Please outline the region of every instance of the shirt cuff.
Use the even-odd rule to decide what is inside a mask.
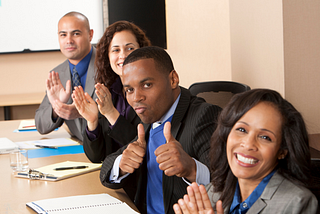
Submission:
[[[52,122],[55,123],[56,123],[57,119],[58,121],[59,116],[58,115],[55,119],[53,116],[53,110],[52,108],[51,116]]]
[[[196,170],[197,168],[196,175],[196,183],[199,185],[204,185],[204,186],[210,183],[210,172],[207,166],[197,160],[193,158],[196,164]],[[181,178],[189,185],[191,185],[192,184],[183,177]]]
[[[122,116],[121,114],[120,114],[117,119],[115,123],[112,125],[109,123],[109,127],[112,131],[113,128],[117,123],[121,115]]]
[[[122,179],[126,178],[130,173],[128,173],[120,177],[119,176],[119,166],[122,156],[123,155],[119,155],[116,159],[114,163],[113,168],[111,170],[109,180],[112,183],[120,183]]]
[[[88,130],[88,127],[86,127],[86,133],[90,141],[92,141],[96,139],[99,134],[100,130],[100,125],[98,122],[98,125],[95,130],[91,131]]]

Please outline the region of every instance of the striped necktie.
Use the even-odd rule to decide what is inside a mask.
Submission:
[[[80,86],[81,84],[80,78],[78,73],[76,69],[76,66],[74,66],[73,70],[72,79],[73,83],[73,87]]]

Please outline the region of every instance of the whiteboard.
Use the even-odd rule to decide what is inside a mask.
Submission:
[[[0,0],[0,53],[22,52],[23,50],[38,51],[59,50],[58,33],[58,22],[60,18],[68,12],[75,11],[82,13],[89,19],[90,27],[94,32],[92,44],[96,44],[103,34],[103,0]]]

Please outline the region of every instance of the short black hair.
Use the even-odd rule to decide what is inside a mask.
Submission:
[[[123,64],[123,66],[124,66],[130,63],[143,59],[153,59],[155,63],[157,68],[160,68],[159,71],[169,74],[174,68],[171,58],[167,52],[162,48],[154,46],[149,46],[147,47],[143,47],[135,50],[131,53],[128,55]]]

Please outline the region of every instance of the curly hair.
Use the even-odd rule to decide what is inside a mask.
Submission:
[[[211,138],[210,160],[211,180],[216,192],[221,192],[220,200],[222,200],[224,207],[232,202],[233,197],[236,187],[237,179],[232,172],[228,163],[226,147],[228,136],[236,122],[246,113],[260,102],[267,102],[274,106],[282,116],[282,132],[280,150],[289,150],[285,158],[278,161],[277,169],[280,174],[291,181],[300,185],[307,186],[310,178],[310,172],[311,160],[310,156],[308,135],[304,121],[300,113],[287,101],[277,92],[269,89],[254,89],[249,91],[234,95],[226,107],[224,108],[219,117],[217,127]]]
[[[150,40],[148,39],[143,30],[131,22],[125,21],[117,21],[106,28],[105,32],[98,43],[96,47],[96,54],[95,65],[97,69],[95,77],[95,81],[101,83],[105,84],[108,89],[112,85],[118,76],[112,69],[110,64],[109,57],[108,52],[109,54],[109,47],[115,33],[120,32],[126,30],[131,31],[135,36],[140,47],[150,46],[151,44]]]

